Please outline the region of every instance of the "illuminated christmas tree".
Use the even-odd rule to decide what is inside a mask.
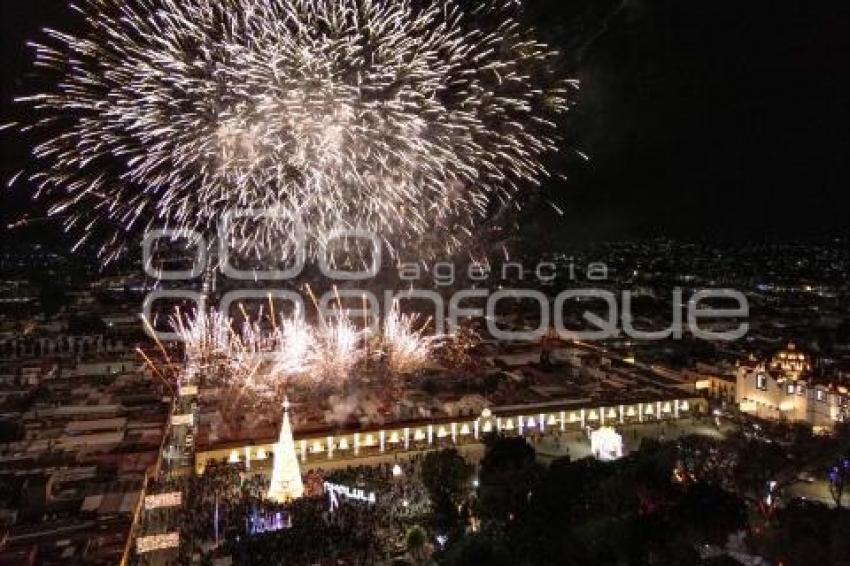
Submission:
[[[270,486],[268,493],[268,498],[280,503],[299,498],[303,495],[304,490],[289,417],[289,406],[288,397],[283,404],[284,411],[279,439],[274,451],[273,469]]]

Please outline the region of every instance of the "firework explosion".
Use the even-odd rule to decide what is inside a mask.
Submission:
[[[272,373],[281,376],[290,377],[310,374],[312,365],[316,359],[316,339],[309,325],[302,319],[298,317],[294,317],[287,319],[282,319],[281,324],[274,335],[278,338],[274,341],[274,346],[271,350],[273,354],[275,363]]]
[[[178,309],[170,319],[171,326],[185,346],[187,359],[192,360],[197,367],[204,367],[224,357],[228,357],[234,349],[234,344],[240,343],[233,331],[230,319],[216,310],[186,316]]]
[[[338,309],[332,319],[324,321],[319,327],[319,335],[314,377],[318,380],[346,380],[355,366],[362,360],[366,353],[364,346],[365,332],[357,329],[345,310]]]
[[[344,309],[336,309],[329,320],[315,326],[310,325],[298,313],[273,320],[272,329],[264,329],[259,322],[245,322],[238,331],[232,319],[217,311],[203,311],[186,316],[178,312],[171,319],[171,325],[185,347],[187,374],[203,376],[206,380],[242,390],[257,397],[279,397],[280,390],[288,385],[340,385],[347,382],[355,368],[366,361],[373,363],[372,374],[380,367],[390,376],[409,374],[425,367],[432,359],[436,339],[424,335],[425,327],[417,324],[418,316],[401,314],[396,304],[385,319],[378,342],[383,346],[372,351],[368,347],[368,331],[358,328]]]
[[[395,302],[384,320],[382,338],[386,347],[387,365],[390,372],[394,374],[402,374],[411,373],[425,366],[431,361],[436,337],[429,337],[424,335],[426,325],[418,325],[418,316],[414,314],[405,315],[401,313],[397,302]]]
[[[58,197],[50,212],[65,217],[67,226],[102,244],[101,254],[107,262],[123,252],[128,233],[158,227],[189,229],[211,236],[228,210],[267,210],[261,226],[236,223],[226,239],[247,256],[287,255],[289,248],[279,244],[302,225],[314,254],[335,230],[367,229],[381,237],[391,250],[455,249],[499,204],[511,201],[524,185],[535,185],[547,173],[541,159],[556,148],[556,118],[570,106],[576,83],[555,78],[555,53],[522,29],[516,18],[517,2],[502,0],[476,3],[473,9],[462,8],[453,0],[80,0],[74,8],[85,17],[86,31],[76,36],[46,29],[50,41],[35,45],[37,68],[53,74],[54,90],[18,99],[34,108],[40,119],[21,128],[41,134],[43,142],[34,149],[39,169],[25,174],[43,195]],[[98,226],[114,228],[113,235],[101,238]]]

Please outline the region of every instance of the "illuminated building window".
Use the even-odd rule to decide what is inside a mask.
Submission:
[[[765,374],[758,374],[757,377],[756,383],[756,387],[761,390],[766,390],[767,388],[767,379]]]
[[[821,389],[817,389],[816,392],[816,397],[817,401],[824,402],[826,401],[826,396],[825,391]]]
[[[793,395],[795,392],[795,385],[792,383],[788,383],[787,388],[787,394],[789,395]]]

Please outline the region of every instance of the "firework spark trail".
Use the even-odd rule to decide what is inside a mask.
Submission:
[[[364,347],[365,331],[357,328],[349,316],[348,311],[337,306],[330,320],[325,320],[320,324],[317,339],[317,359],[314,369],[314,374],[317,380],[340,382],[347,380],[353,368],[364,359],[366,352]]]
[[[309,325],[302,319],[296,316],[282,321],[277,331],[279,347],[274,351],[275,361],[273,373],[284,376],[301,376],[310,374],[313,365],[316,357],[316,339]]]
[[[54,90],[17,99],[33,108],[39,118],[18,128],[39,133],[42,141],[34,149],[39,168],[25,176],[40,194],[58,198],[50,212],[66,217],[66,227],[102,243],[101,254],[108,262],[122,253],[129,233],[152,228],[194,229],[209,236],[228,210],[267,209],[262,226],[236,222],[228,239],[247,256],[287,255],[292,249],[283,243],[301,222],[315,253],[336,229],[367,229],[379,235],[391,250],[456,249],[491,212],[493,202],[512,200],[523,187],[536,185],[547,173],[540,161],[556,149],[558,116],[571,106],[577,83],[558,79],[554,70],[557,55],[516,22],[517,1],[482,1],[474,10],[464,10],[453,0],[77,0],[76,8],[88,24],[79,36],[45,29],[49,40],[35,45],[37,68],[53,76]],[[97,235],[105,225],[116,229],[110,238]]]
[[[409,374],[423,368],[432,361],[438,337],[424,336],[425,324],[418,328],[416,315],[402,315],[396,303],[385,318],[379,339],[384,348],[371,352],[366,348],[367,333],[353,322],[348,311],[338,307],[324,323],[312,326],[297,312],[287,316],[281,315],[271,329],[266,329],[258,322],[245,320],[239,330],[226,314],[214,310],[186,316],[178,311],[171,319],[172,328],[184,343],[187,372],[258,397],[277,395],[286,385],[341,385],[347,382],[359,366],[371,356],[376,363],[384,364],[389,374],[395,376]]]
[[[401,315],[398,303],[394,302],[384,321],[382,338],[387,350],[387,365],[392,374],[404,374],[411,373],[424,367],[431,361],[437,337],[423,335],[430,320],[417,329],[416,328],[419,317],[414,314]]]
[[[185,315],[178,309],[170,319],[171,326],[185,346],[187,359],[197,366],[202,366],[213,363],[217,360],[231,357],[240,344],[237,335],[233,329],[232,320],[224,314],[215,310],[196,312],[191,315]]]

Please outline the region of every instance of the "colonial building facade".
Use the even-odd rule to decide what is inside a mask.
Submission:
[[[533,405],[487,408],[480,415],[391,423],[381,427],[365,427],[355,430],[338,429],[321,432],[301,433],[296,427],[294,438],[299,461],[303,470],[312,466],[321,467],[324,462],[350,460],[385,454],[425,451],[453,446],[480,443],[483,435],[491,433],[526,436],[558,431],[577,431],[589,426],[595,428],[658,421],[683,419],[707,413],[707,402],[703,397],[685,396],[605,405],[586,404],[568,400],[540,405]],[[227,461],[232,464],[255,465],[261,466],[273,457],[276,446],[275,439],[269,438],[246,444],[222,444],[199,449],[195,455],[196,473],[202,474],[208,463],[214,461]]]
[[[836,422],[844,421],[850,417],[850,396],[846,387],[813,378],[810,357],[791,343],[785,349],[778,352],[770,359],[761,361],[753,358],[739,362],[737,370],[736,399],[741,411],[763,418],[805,422],[815,427],[826,429],[832,428]]]

